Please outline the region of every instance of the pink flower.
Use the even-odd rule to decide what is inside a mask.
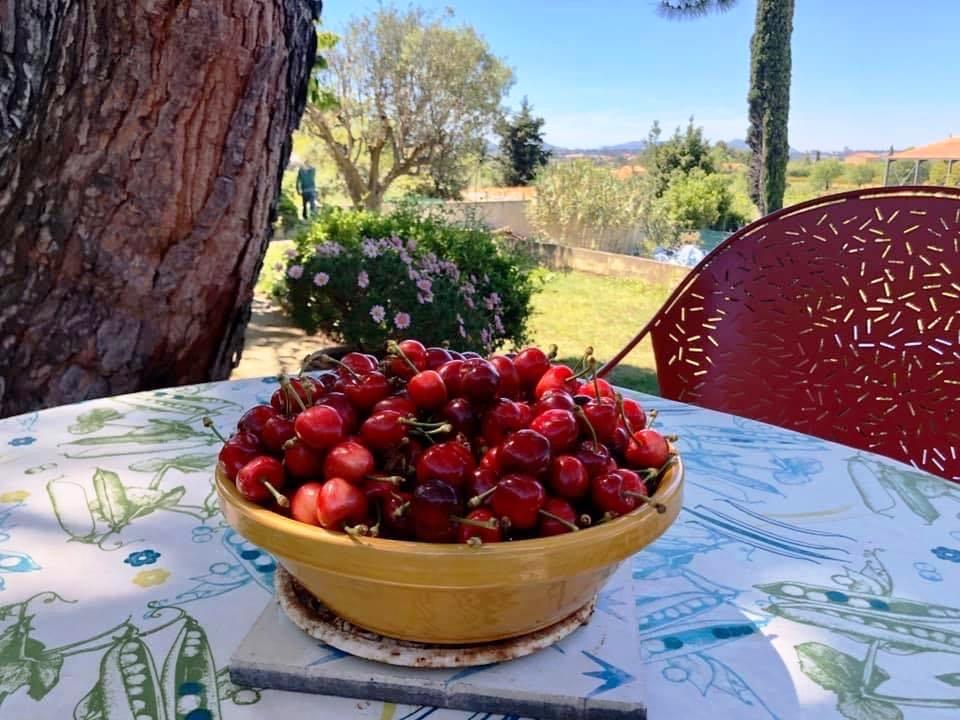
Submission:
[[[358,275],[357,279],[357,283],[358,287],[364,289],[368,287],[369,283],[369,277],[367,271],[361,271]]]
[[[303,274],[304,270],[303,266],[299,265],[293,265],[287,269],[287,275],[292,279],[296,280],[301,278]]]
[[[431,292],[432,286],[432,281],[427,278],[422,278],[416,281],[416,286],[422,291],[426,293]]]
[[[323,272],[319,272],[313,276],[313,283],[318,287],[322,287],[326,285],[329,281],[329,275]]]
[[[434,298],[432,292],[427,292],[425,293],[418,293],[417,296],[418,302],[421,304],[427,304],[432,303]]]
[[[401,330],[405,329],[409,327],[411,323],[411,319],[409,314],[404,312],[398,312],[394,318],[394,324],[396,328]]]
[[[377,323],[381,323],[384,319],[386,314],[385,310],[382,305],[376,305],[371,308],[370,313],[371,318]]]

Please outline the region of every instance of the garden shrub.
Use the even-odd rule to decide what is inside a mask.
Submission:
[[[321,331],[336,341],[367,350],[380,350],[387,338],[414,337],[431,346],[447,341],[457,349],[488,352],[505,343],[521,345],[527,341],[527,323],[534,286],[528,265],[518,253],[498,241],[490,231],[476,224],[451,222],[442,217],[419,214],[407,206],[389,214],[329,208],[297,236],[295,248],[288,252],[283,281],[274,287],[274,293],[298,325],[310,333]]]

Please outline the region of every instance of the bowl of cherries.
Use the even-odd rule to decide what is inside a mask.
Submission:
[[[407,340],[389,343],[382,358],[354,351],[337,360],[322,355],[331,368],[280,379],[270,402],[247,409],[220,451],[215,483],[226,520],[247,539],[272,553],[301,585],[334,612],[355,625],[392,638],[434,644],[472,644],[520,636],[557,623],[589,603],[620,562],[658,538],[676,518],[682,502],[683,468],[670,440],[647,424],[651,418],[635,399],[624,398],[598,376],[590,348],[575,369],[553,362],[553,355],[535,347],[486,358]]]

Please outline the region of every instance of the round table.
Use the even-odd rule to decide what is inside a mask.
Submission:
[[[624,682],[644,682],[650,717],[874,719],[960,718],[960,488],[890,460],[770,426],[649,396],[637,396],[647,407],[661,410],[658,426],[678,434],[688,474],[684,511],[662,539],[633,558],[634,608],[625,603],[619,612],[636,612],[642,661],[634,668],[605,668],[594,673],[598,693]],[[232,531],[221,518],[211,480],[219,444],[200,423],[206,415],[228,432],[244,408],[269,397],[276,384],[269,379],[206,384],[93,401],[0,420],[0,718],[20,718],[282,718],[412,720],[498,720],[500,716],[242,688],[230,684],[226,661],[271,597],[274,560]],[[169,685],[179,662],[199,668],[206,682]]]

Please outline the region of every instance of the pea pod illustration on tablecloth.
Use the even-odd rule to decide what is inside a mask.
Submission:
[[[182,485],[166,490],[128,486],[123,483],[117,473],[97,467],[89,487],[68,480],[56,479],[48,482],[46,487],[57,522],[73,541],[99,545],[103,549],[105,540],[120,533],[136,520],[159,510],[168,510],[191,514],[203,520],[206,516],[200,508],[181,504],[186,492]],[[114,544],[114,549],[126,544],[118,539]]]
[[[218,689],[217,671],[205,632],[194,619],[187,617],[164,662],[161,679],[167,712],[167,720],[219,720],[221,716]]]
[[[217,438],[201,428],[196,428],[185,422],[149,418],[144,426],[134,428],[120,434],[89,436],[58,445],[68,459],[78,459],[135,455],[151,455],[172,451],[182,451],[194,448],[214,446],[220,442]]]
[[[848,473],[865,506],[876,514],[892,517],[896,514],[899,500],[909,511],[930,525],[940,518],[942,512],[930,501],[946,497],[960,502],[960,492],[947,483],[926,474],[905,469],[857,454],[847,460]]]
[[[77,705],[74,712],[74,720],[169,720],[161,691],[160,682],[151,651],[144,641],[132,631],[112,645],[101,660],[99,679],[91,690]]]

